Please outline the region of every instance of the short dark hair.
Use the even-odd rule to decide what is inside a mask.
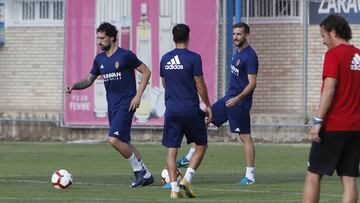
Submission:
[[[332,14],[327,17],[320,23],[320,27],[322,27],[328,32],[332,32],[330,31],[335,30],[336,35],[345,40],[348,41],[352,38],[352,31],[346,19],[341,16],[334,14]]]
[[[117,38],[118,31],[117,30],[116,26],[113,25],[107,22],[104,22],[97,28],[96,32],[98,33],[99,32],[105,32],[106,35],[110,37],[114,37],[113,43],[114,42],[116,42]]]
[[[185,24],[178,24],[174,26],[172,30],[173,38],[174,42],[177,43],[187,42],[189,39],[190,27]]]
[[[250,33],[250,29],[249,25],[243,22],[239,22],[241,23],[237,23],[233,25],[233,29],[236,28],[243,28],[245,33],[248,34]]]

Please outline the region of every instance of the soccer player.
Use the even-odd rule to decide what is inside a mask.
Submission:
[[[320,183],[323,175],[332,175],[335,169],[340,177],[343,190],[342,202],[353,203],[357,202],[358,195],[356,179],[359,175],[360,141],[360,50],[349,43],[349,41],[352,37],[352,31],[347,21],[339,15],[331,14],[320,23],[320,33],[323,40],[323,44],[328,48],[324,58],[322,78],[323,82],[318,110],[313,120],[313,125],[310,132],[311,136],[312,144],[310,151],[308,165],[308,171],[305,178],[303,197],[303,203],[312,203],[319,202],[320,190]]]
[[[250,116],[250,111],[252,104],[252,96],[255,88],[258,69],[258,58],[256,53],[253,48],[249,45],[247,39],[250,33],[250,27],[245,23],[241,22],[234,25],[233,28],[233,40],[234,44],[237,48],[233,57],[231,66],[229,70],[230,72],[229,84],[227,92],[225,96],[212,105],[213,118],[212,122],[215,126],[219,127],[228,120],[229,122],[231,133],[238,133],[244,146],[245,157],[247,166],[245,176],[240,180],[239,184],[244,185],[249,185],[255,183],[254,172],[255,150],[251,135]],[[190,149],[189,154],[177,161],[179,167],[186,165],[190,152],[194,149]]]
[[[139,106],[142,95],[151,75],[150,71],[131,51],[120,48],[115,45],[117,38],[117,30],[115,26],[104,21],[96,30],[97,40],[99,45],[104,52],[97,54],[94,60],[92,69],[86,79],[83,80],[67,87],[65,91],[68,95],[73,90],[79,90],[84,89],[92,85],[96,78],[101,75],[104,79],[104,83],[107,94],[106,95],[108,106],[108,116],[110,127],[108,135],[108,141],[114,149],[120,153],[124,158],[128,160],[134,171],[134,178],[131,184],[131,187],[145,186],[153,183],[154,179],[142,160],[141,155],[134,145],[130,144],[130,132],[132,119],[135,111]],[[136,91],[135,73],[134,70],[139,71],[142,75],[140,85]]]
[[[180,187],[185,189],[186,195],[191,198],[196,197],[192,189],[192,178],[200,164],[207,148],[207,132],[205,120],[205,111],[208,116],[207,122],[211,121],[212,114],[206,86],[203,76],[202,67],[202,63],[200,55],[187,49],[188,49],[190,28],[184,24],[177,24],[172,30],[174,43],[176,48],[162,56],[160,64],[160,73],[165,91],[165,101],[166,109],[164,121],[164,128],[162,144],[167,148],[167,157],[166,161],[171,183],[171,198],[182,198],[183,196],[180,191]],[[176,156],[184,135],[189,143],[195,143],[195,152],[192,157],[183,179],[178,183],[176,179]],[[204,113],[199,106],[199,98],[198,93],[206,106]]]

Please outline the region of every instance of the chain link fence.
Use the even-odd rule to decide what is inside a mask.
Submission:
[[[323,56],[326,51],[326,47],[322,43],[319,31],[319,24],[329,13],[337,13],[344,16],[351,24],[353,31],[353,37],[352,44],[359,45],[360,22],[360,1],[337,1],[314,0],[220,0],[219,17],[220,21],[219,30],[219,56],[222,60],[219,61],[219,76],[223,76],[218,85],[223,95],[226,88],[227,80],[227,68],[232,55],[232,24],[239,21],[248,23],[250,27],[249,43],[256,50],[259,60],[259,69],[257,81],[257,87],[255,91],[252,111],[254,115],[281,115],[290,117],[299,117],[298,121],[306,124],[309,118],[313,115],[317,108],[320,95]]]

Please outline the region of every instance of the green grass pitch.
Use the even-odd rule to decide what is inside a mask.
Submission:
[[[142,153],[144,161],[155,177],[155,184],[149,187],[137,188],[129,188],[132,175],[132,171],[127,161],[121,157],[107,143],[86,144],[44,143],[20,142],[0,142],[0,202],[8,203],[23,202],[29,203],[68,202],[75,203],[110,202],[170,202],[170,190],[161,188],[160,174],[165,165],[165,159],[166,149],[158,143],[134,143]],[[256,184],[248,186],[241,186],[236,184],[243,175],[245,171],[242,145],[238,143],[210,143],[204,160],[193,179],[193,188],[198,197],[194,199],[185,199],[179,201],[194,202],[301,202],[301,196],[309,148],[309,144],[292,145],[256,144]],[[341,202],[341,189],[338,176],[323,178],[321,193],[321,202]],[[65,168],[71,172],[74,178],[74,184],[64,190],[58,190],[52,187],[50,180],[52,173],[57,169]],[[178,156],[187,152],[188,148],[184,143]],[[186,169],[180,169],[184,173]]]

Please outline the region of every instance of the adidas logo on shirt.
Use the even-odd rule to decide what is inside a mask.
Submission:
[[[360,71],[360,58],[359,54],[356,53],[353,58],[351,64],[351,70],[356,70]]]
[[[180,62],[178,55],[175,56],[168,62],[167,63],[165,66],[165,69],[168,70],[179,69],[183,69],[183,65]]]
[[[101,64],[100,69],[103,69],[105,67],[102,65]]]

